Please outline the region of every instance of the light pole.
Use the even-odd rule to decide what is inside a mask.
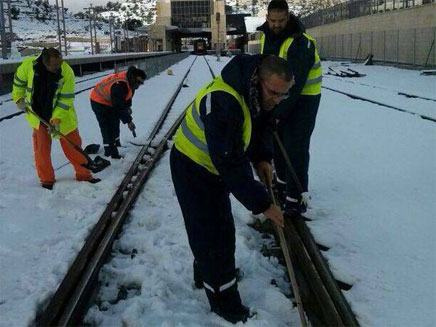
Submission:
[[[93,24],[94,34],[95,48],[95,52],[97,55],[97,39],[96,24],[96,20],[97,16],[95,8],[93,8]]]
[[[68,55],[67,44],[66,30],[65,21],[64,4],[64,0],[61,0],[62,18],[63,25],[64,43],[64,48],[65,56],[67,56]]]
[[[11,48],[12,46],[13,37],[12,28],[11,11],[10,0],[0,0],[0,30],[2,45],[2,55],[3,59],[8,59],[7,46],[6,24],[6,19],[7,19],[9,24],[8,28],[9,30],[9,36],[11,44]],[[7,7],[7,13],[8,17],[6,18],[5,16],[4,7],[4,3],[6,3]]]
[[[96,54],[97,50],[97,43],[96,24],[96,17],[95,10],[92,4],[91,3],[89,8],[83,8],[88,10],[87,11],[89,19],[89,26],[91,42],[91,50],[92,54]],[[93,34],[93,29],[94,31],[94,37]]]
[[[58,35],[59,51],[62,52],[62,48],[61,35],[60,25],[59,12],[59,7],[58,0],[56,0],[56,7],[57,21]]]
[[[110,50],[111,54],[113,51],[113,47],[112,43],[113,43],[112,31],[113,17],[111,13],[109,20],[110,36]]]
[[[59,7],[59,0],[56,0],[56,9],[57,17],[58,33],[59,51],[62,52],[62,45],[61,38],[62,40],[62,35],[63,33],[64,41],[64,53],[66,57],[67,55],[67,44],[66,31],[65,22],[64,7],[63,0],[61,0],[61,7]],[[63,28],[63,32],[61,32],[60,24],[60,20],[62,20]],[[59,10],[61,10],[61,16],[60,18]]]
[[[89,24],[90,38],[91,52],[93,56],[94,54],[94,47],[93,40],[92,23],[92,16],[91,12],[93,8],[92,9],[92,4],[89,5],[91,6],[87,8],[83,8],[87,10],[88,17],[89,19]]]

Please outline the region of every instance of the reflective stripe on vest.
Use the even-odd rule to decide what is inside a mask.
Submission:
[[[315,63],[311,68],[304,87],[301,93],[303,95],[316,95],[321,93],[322,71],[321,63],[316,46],[316,40],[309,35],[305,33],[302,34],[308,39],[307,43],[308,49],[311,45],[310,41],[312,41],[315,47]],[[290,37],[285,40],[282,44],[280,50],[279,56],[287,60],[288,51],[294,39],[294,38]]]
[[[53,97],[52,106],[52,113],[51,117],[56,118],[62,118],[59,126],[60,132],[66,135],[77,129],[77,116],[74,107],[74,73],[70,66],[64,60],[61,65],[61,77],[58,81],[56,90]],[[13,91],[12,93],[14,101],[24,97],[27,104],[31,105],[33,101],[35,71],[34,68],[38,61],[39,56],[25,58],[17,70],[14,76]],[[26,117],[31,127],[38,130],[40,125],[40,120],[33,115],[28,113]]]
[[[266,34],[262,33],[260,41],[260,54],[263,54],[264,52],[265,36],[265,35]]]
[[[126,96],[125,101],[127,101],[131,99],[133,95],[132,91],[127,79],[126,72],[122,72],[120,73],[112,74],[98,83],[91,92],[91,99],[96,102],[103,104],[107,106],[113,107],[111,100],[111,93],[110,95],[112,85],[116,83],[121,81],[127,83],[128,92]]]
[[[210,101],[211,93],[217,91],[221,91],[226,92],[234,96],[239,103],[244,116],[242,139],[244,146],[244,150],[246,150],[250,142],[252,127],[250,112],[243,97],[239,94],[230,86],[224,82],[220,75],[210,83],[201,89],[192,103],[188,106],[185,117],[177,131],[174,140],[176,148],[196,163],[202,166],[215,175],[219,174],[210,157],[204,130],[204,126],[199,109],[202,100],[206,95],[206,101]]]

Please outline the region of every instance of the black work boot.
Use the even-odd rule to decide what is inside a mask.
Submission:
[[[55,184],[42,183],[41,186],[42,187],[48,190],[52,190],[53,189],[53,185]]]
[[[116,159],[121,159],[122,157],[121,155],[120,157],[117,147],[114,145],[110,146],[105,146],[104,148],[105,150],[104,155],[108,157],[110,156],[111,158]]]
[[[203,281],[201,277],[200,278],[200,273],[199,273],[196,261],[195,259],[193,263],[194,280],[194,284],[195,288],[200,289],[204,288],[203,287]]]
[[[281,182],[277,181],[275,185],[276,185],[276,191],[278,196],[278,200],[280,204],[283,207],[285,205],[286,199],[286,184]]]
[[[211,307],[211,311],[215,313],[231,323],[243,322],[245,323],[251,316],[249,308],[243,305],[237,288],[237,282],[229,288],[221,292],[212,291],[207,288],[205,288],[208,299]]]
[[[195,288],[200,289],[201,289],[204,287],[202,278],[200,277],[200,273],[198,270],[197,265],[195,259],[193,264],[194,278],[194,284]],[[235,271],[236,281],[238,282],[242,280],[244,276],[244,272],[239,268],[236,268]]]
[[[284,207],[284,211],[286,216],[291,218],[294,217],[300,216],[300,214],[306,212],[307,209],[305,203],[303,203],[301,196],[297,197],[299,198],[297,199],[288,196],[287,195],[286,200]]]
[[[89,180],[86,181],[92,184],[96,184],[100,182],[102,180],[99,178],[93,178],[95,177],[92,178]]]

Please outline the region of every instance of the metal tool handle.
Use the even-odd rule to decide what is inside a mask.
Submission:
[[[277,131],[274,131],[274,136],[278,145],[280,149],[280,151],[286,163],[291,174],[298,189],[300,193],[300,194],[304,192],[303,188],[297,175],[288,155],[278,134]]]
[[[74,149],[81,153],[87,160],[89,162],[93,162],[93,161],[84,150],[73,142],[65,135],[59,131],[51,124],[47,121],[41,117],[35,112],[34,112],[30,106],[29,105],[26,109],[26,113],[32,114],[33,115],[41,121],[45,126],[49,128],[51,132],[63,138],[74,147]]]
[[[296,303],[299,313],[301,324],[304,327],[308,326],[305,315],[303,307],[299,289],[296,278],[289,252],[286,241],[284,233],[283,228],[277,224],[273,223],[279,238],[282,250],[284,255],[287,268],[291,283],[295,296]],[[273,192],[271,186],[268,186],[268,190],[273,204],[277,206],[277,203]]]

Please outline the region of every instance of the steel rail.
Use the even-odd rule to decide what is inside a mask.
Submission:
[[[422,119],[429,120],[435,122],[436,122],[436,118],[406,110],[406,109],[399,108],[388,104],[373,100],[356,95],[351,93],[338,90],[330,87],[322,86],[321,85],[322,88],[338,93],[345,95],[355,100],[359,100],[369,102],[375,104],[392,109],[402,112],[418,116],[422,118]]]
[[[61,284],[42,313],[36,319],[36,326],[68,326],[80,324],[100,269],[111,249],[112,245],[126,218],[131,207],[161,155],[167,148],[167,142],[174,134],[184,117],[184,113],[178,118],[153,151],[149,151],[156,136],[164,122],[166,117],[195,61],[194,60],[176,91],[169,101],[163,112],[161,117],[147,140],[147,144],[143,147],[96,225],[92,231]],[[310,288],[322,315],[321,320],[325,325],[346,326],[359,326],[355,317],[347,303],[338,305],[338,293],[343,296],[333,278],[326,262],[322,257],[312,237],[307,235],[311,231],[301,226],[305,221],[292,221],[286,220],[284,234],[286,241],[282,249],[287,250],[290,257],[297,261],[298,266],[302,271]],[[325,278],[324,274],[330,274],[331,279]],[[336,287],[336,291],[331,291],[332,287]],[[320,268],[320,264],[326,266]]]
[[[329,267],[328,263],[321,254],[320,247],[316,243],[303,217],[285,218],[285,225],[283,229],[286,241],[286,247],[282,246],[283,240],[277,229],[267,228],[274,231],[283,253],[287,247],[295,269],[300,274],[297,274],[297,283],[302,292],[301,295],[304,309],[312,325],[339,326],[360,326],[348,303],[343,295],[339,285],[343,285],[346,289],[350,289],[352,286],[345,283],[336,281]],[[276,193],[276,199],[280,198]]]
[[[203,58],[204,58],[209,69],[214,79],[216,77],[214,72],[211,67],[207,59],[206,60],[206,56],[203,56]]]
[[[292,221],[294,228],[297,232],[319,275],[326,289],[330,296],[339,315],[345,326],[357,326],[359,325],[356,318],[336,281],[333,276],[327,262],[321,253],[306,223],[302,217],[298,217]]]
[[[125,220],[130,209],[160,155],[166,147],[167,140],[177,128],[176,124],[183,120],[184,113],[172,127],[165,137],[159,144],[151,157],[148,153],[153,140],[160,128],[155,128],[150,135],[148,143],[143,147],[97,223],[86,240],[85,244],[77,256],[62,282],[44,310],[36,319],[36,326],[67,326],[76,325],[80,323],[92,290],[92,284],[96,280],[98,272],[111,248],[117,234]],[[179,86],[167,104],[161,117],[166,117],[195,61],[194,60],[182,80]],[[163,125],[165,119],[160,119],[156,125]]]
[[[414,94],[408,93],[402,91],[392,90],[384,87],[353,81],[352,78],[342,77],[332,75],[324,74],[323,75],[323,79],[324,77],[329,78],[333,78],[342,82],[346,82],[347,83],[360,85],[369,87],[383,90],[397,93],[399,95],[404,96],[410,98],[415,98],[436,102],[435,98],[426,97]]]

